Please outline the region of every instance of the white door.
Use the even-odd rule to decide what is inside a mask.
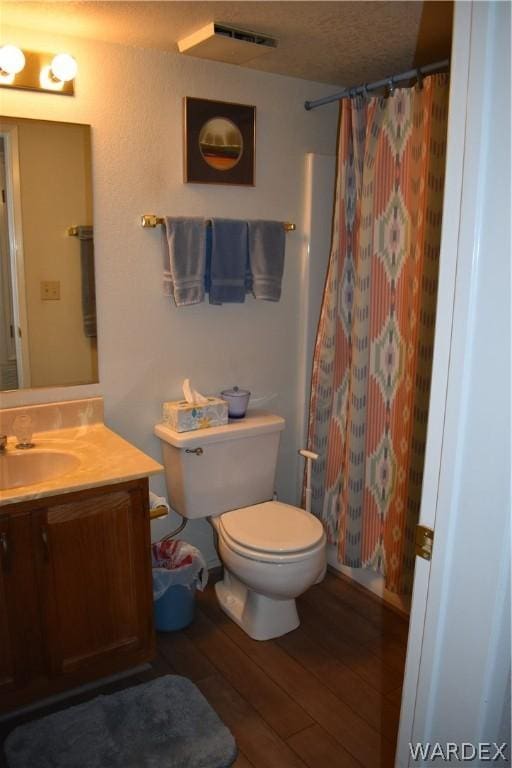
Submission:
[[[446,178],[434,360],[420,523],[435,530],[432,561],[417,558],[396,767],[431,765],[432,749],[451,750],[451,762],[480,748],[471,764],[487,764],[502,748],[510,762],[510,209],[510,3],[455,3]]]

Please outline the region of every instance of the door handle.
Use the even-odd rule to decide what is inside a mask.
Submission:
[[[11,553],[10,548],[8,535],[5,531],[0,534],[0,554],[2,562],[2,567],[5,572],[9,571],[10,565],[10,557]]]
[[[48,533],[47,528],[43,526],[41,529],[41,538],[43,546],[43,555],[46,562],[49,560],[49,548]]]

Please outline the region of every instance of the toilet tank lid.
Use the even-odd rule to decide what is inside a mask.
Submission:
[[[213,443],[282,431],[285,426],[285,419],[279,416],[262,410],[251,410],[246,413],[245,418],[231,421],[226,425],[185,432],[177,432],[164,423],[157,424],[154,428],[154,434],[162,440],[177,448],[193,448]]]

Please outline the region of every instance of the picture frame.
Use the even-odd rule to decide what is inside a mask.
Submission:
[[[248,186],[255,186],[255,106],[190,97],[184,97],[184,183],[222,184]]]

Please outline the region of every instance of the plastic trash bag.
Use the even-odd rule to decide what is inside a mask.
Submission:
[[[203,590],[208,582],[208,570],[204,559],[201,553],[197,548],[182,540],[158,541],[152,545],[153,600],[158,600],[170,588],[178,585],[187,587],[192,590],[196,588]]]

